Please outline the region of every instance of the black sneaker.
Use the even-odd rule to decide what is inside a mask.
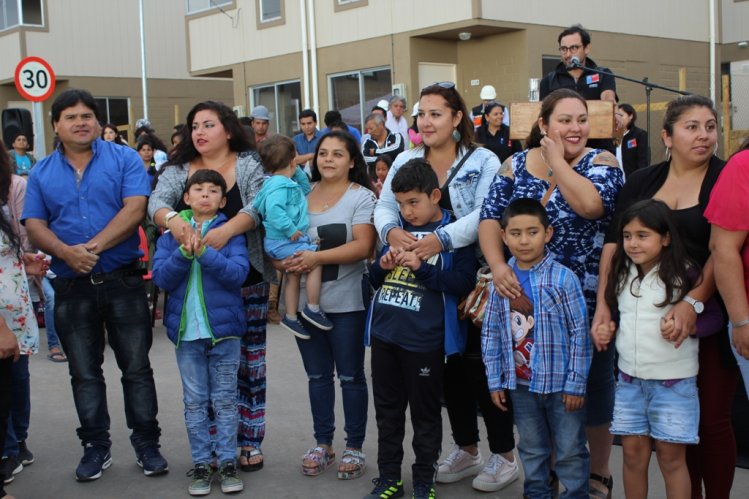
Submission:
[[[415,480],[413,485],[414,489],[413,490],[412,499],[436,499],[436,492],[433,483],[429,483]]]
[[[92,481],[101,477],[103,471],[112,465],[112,460],[109,448],[103,445],[99,445],[87,443],[84,448],[84,454],[76,470],[76,479],[79,481]]]
[[[25,441],[26,440],[17,442],[18,447],[19,451],[18,457],[20,461],[24,466],[28,466],[34,462],[34,456],[32,452],[28,448]]]
[[[0,475],[2,478],[4,484],[8,484],[12,482],[17,474],[23,470],[23,465],[19,460],[17,456],[9,456],[3,457],[0,461]]]
[[[149,476],[153,476],[162,474],[168,472],[168,464],[164,457],[160,453],[158,444],[153,444],[135,453],[137,455],[137,463],[143,470],[144,475]]]
[[[403,497],[404,493],[403,484],[402,480],[387,479],[379,477],[373,479],[372,482],[374,486],[373,490],[368,495],[364,496],[364,499],[393,499]]]

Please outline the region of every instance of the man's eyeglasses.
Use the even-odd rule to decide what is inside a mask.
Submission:
[[[579,45],[573,45],[568,47],[564,46],[560,46],[558,51],[562,54],[568,53],[575,53],[583,46]]]

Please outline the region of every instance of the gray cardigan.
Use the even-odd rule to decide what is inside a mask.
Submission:
[[[263,241],[262,224],[258,214],[252,207],[253,200],[259,191],[264,181],[264,171],[258,153],[254,151],[237,153],[236,166],[236,182],[239,188],[244,207],[241,211],[253,217],[257,230],[249,230],[246,234],[251,266],[263,274],[265,282],[275,282],[275,272],[270,261],[264,253],[263,248]],[[173,211],[183,194],[188,177],[189,163],[178,166],[166,166],[158,179],[156,187],[149,199],[148,208],[148,215],[152,219],[156,212],[164,207]]]

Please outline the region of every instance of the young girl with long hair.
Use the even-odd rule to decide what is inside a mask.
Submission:
[[[689,498],[691,485],[686,462],[686,446],[698,443],[699,407],[696,382],[699,343],[696,337],[688,337],[682,342],[669,340],[675,320],[665,318],[670,309],[682,300],[690,300],[688,294],[697,280],[701,278],[698,268],[689,258],[673,222],[669,207],[662,201],[649,199],[633,204],[622,216],[617,237],[617,243],[605,291],[605,298],[611,310],[618,310],[618,332],[614,322],[599,325],[593,332],[594,342],[599,350],[606,349],[616,330],[616,347],[619,358],[619,378],[616,389],[611,433],[621,435],[624,454],[623,478],[626,498],[645,498],[648,494],[648,465],[654,440],[658,462],[664,478],[668,497]]]

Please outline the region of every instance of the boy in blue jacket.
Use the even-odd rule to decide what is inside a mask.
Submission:
[[[424,261],[407,249],[386,247],[372,265],[369,278],[373,286],[378,289],[373,299],[366,336],[371,339],[371,364],[373,391],[378,431],[378,458],[379,476],[372,491],[365,499],[396,498],[404,495],[401,471],[406,406],[410,406],[415,462],[412,467],[414,499],[431,499],[435,498],[434,479],[442,441],[441,396],[444,356],[462,352],[465,347],[467,330],[465,322],[458,319],[457,301],[472,290],[475,283],[476,261],[474,244],[454,251],[443,251]],[[392,179],[392,190],[400,208],[402,227],[420,239],[450,222],[450,213],[440,208],[441,193],[436,175],[427,162],[420,158],[407,162]]]
[[[318,246],[312,243],[306,233],[309,227],[306,196],[311,190],[309,180],[303,170],[296,165],[296,147],[291,139],[282,135],[275,135],[264,141],[260,153],[264,169],[272,175],[265,180],[252,205],[262,217],[265,230],[264,249],[271,258],[281,260],[305,250],[316,251]],[[333,324],[320,308],[320,296],[322,281],[322,265],[307,273],[305,286],[308,303],[300,314],[312,324],[322,330],[328,331],[333,329]],[[301,275],[294,273],[286,273],[285,278],[284,300],[286,307],[286,313],[279,324],[301,339],[307,340],[311,337],[297,317]]]
[[[194,467],[188,474],[192,479],[188,489],[190,495],[205,495],[210,493],[212,478],[211,463],[213,446],[209,430],[211,423],[216,424],[215,451],[219,465],[221,488],[224,493],[241,491],[244,485],[237,473],[235,459],[236,454],[238,415],[236,397],[241,338],[246,326],[240,288],[249,272],[249,256],[244,235],[234,236],[220,251],[204,245],[202,239],[206,232],[227,222],[226,216],[218,211],[226,204],[226,183],[218,172],[211,170],[199,170],[188,179],[183,201],[192,208],[178,214],[193,226],[195,233],[187,244],[180,245],[169,231],[158,240],[153,266],[154,284],[170,293],[164,320],[169,338],[176,344],[176,357],[182,381],[185,407],[185,419]],[[216,417],[211,422],[208,417],[209,403]]]

